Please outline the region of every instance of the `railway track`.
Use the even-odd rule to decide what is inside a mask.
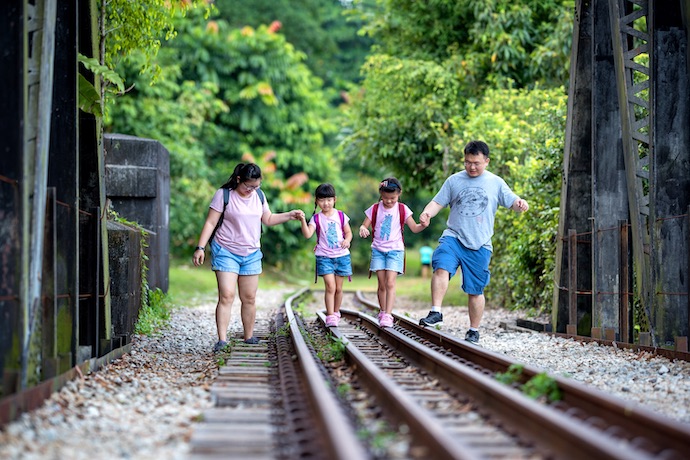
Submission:
[[[257,350],[235,345],[219,375],[236,379],[215,384],[216,401],[226,405],[221,418],[215,408],[195,432],[191,442],[193,458],[209,458],[221,454],[225,458],[317,458],[340,459],[399,458],[469,459],[492,458],[529,459],[554,458],[613,458],[620,459],[653,458],[675,459],[689,458],[690,430],[654,414],[562,378],[547,378],[539,370],[523,365],[517,373],[518,363],[431,328],[424,328],[396,314],[394,327],[381,329],[371,313],[379,308],[357,294],[360,309],[341,309],[342,319],[338,328],[326,328],[324,312],[318,312],[316,321],[306,325],[294,311],[311,292],[305,289],[290,297]],[[539,376],[555,385],[562,398],[552,403],[528,398],[518,389]],[[374,445],[373,437],[361,436],[370,419],[385,419],[395,441],[389,452]],[[336,343],[342,348],[343,358],[339,365],[327,365],[319,349],[319,341]],[[508,385],[497,381],[496,374],[513,375],[515,381]],[[256,414],[257,426],[241,422],[243,414]],[[245,435],[230,437],[233,429]],[[228,419],[240,420],[239,425],[227,423]],[[257,354],[249,362],[247,354]]]

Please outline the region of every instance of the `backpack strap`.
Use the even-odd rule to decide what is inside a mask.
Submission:
[[[404,247],[405,245],[404,231],[405,217],[404,218],[405,211],[405,205],[399,201],[398,205],[399,211],[399,216],[401,228],[401,236],[403,243]],[[406,251],[404,248],[404,254],[403,273],[404,275],[406,268]]]
[[[225,211],[229,201],[229,189],[227,188],[223,188],[224,199],[223,210],[215,227],[210,238],[209,239],[209,243],[213,240],[217,231],[220,227],[221,226],[224,219],[224,217]]]
[[[318,214],[317,212],[313,217],[316,229],[315,228],[316,238],[316,244],[314,248],[315,252],[317,245],[318,247],[320,228]],[[315,263],[315,283],[319,282],[318,281],[318,272],[316,264],[316,260]]]
[[[373,243],[377,217],[379,205],[379,202],[378,202],[374,204],[372,208],[371,223],[372,230],[371,234],[372,238],[372,243]],[[372,271],[370,269],[369,272],[368,278],[370,279],[372,275]],[[370,268],[371,266],[371,262],[373,255],[373,251],[370,256]]]
[[[344,216],[344,212],[339,210],[338,211],[340,219],[342,232],[344,238],[344,227],[345,223]],[[350,274],[348,277],[348,280],[350,283],[352,278]]]

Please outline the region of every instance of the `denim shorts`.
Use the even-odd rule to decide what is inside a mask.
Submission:
[[[238,256],[220,245],[215,240],[211,242],[212,270],[216,271],[236,273],[241,276],[254,275],[262,274],[262,262],[263,254],[260,249],[246,256]]]
[[[372,253],[370,267],[370,271],[375,272],[381,270],[385,270],[394,271],[402,275],[404,271],[404,262],[405,252],[402,250],[396,250],[385,252],[372,248]]]
[[[492,254],[489,250],[483,247],[477,250],[471,250],[462,245],[458,238],[450,236],[444,236],[439,241],[439,246],[434,250],[432,260],[432,266],[433,270],[442,269],[448,271],[451,278],[454,276],[459,266],[462,272],[463,281],[462,288],[467,294],[476,295],[482,295],[485,287],[489,284],[490,278],[490,272],[488,268]]]
[[[348,277],[352,275],[351,258],[349,254],[344,256],[333,258],[322,256],[316,256],[316,265],[317,275],[321,276],[329,274],[333,274],[337,276]]]

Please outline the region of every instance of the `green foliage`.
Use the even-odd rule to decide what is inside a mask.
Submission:
[[[94,85],[90,82],[80,73],[78,78],[79,92],[79,108],[85,112],[90,113],[98,117],[103,117],[101,97]],[[124,83],[121,77],[114,71],[105,65],[101,65],[96,58],[89,58],[78,52],[78,60],[85,68],[96,76],[101,78],[108,88],[114,86],[118,92],[124,92]]]
[[[102,38],[105,42],[104,64],[112,69],[121,60],[126,59],[135,52],[143,53],[145,58],[141,71],[155,75],[159,70],[154,60],[161,46],[161,40],[168,40],[176,36],[172,19],[180,9],[184,10],[186,2],[179,2],[164,0],[148,0],[133,2],[129,0],[101,0],[100,5],[105,11],[105,18],[100,19],[106,23],[101,29],[107,33]]]
[[[507,385],[511,385],[514,383],[519,382],[524,370],[524,366],[519,364],[511,364],[505,373],[495,373],[495,379],[500,382]]]
[[[458,135],[452,142],[459,148],[471,139],[484,139],[491,147],[491,161],[489,169],[503,177],[517,194],[528,201],[531,210],[520,214],[502,209],[498,210],[493,240],[494,250],[491,264],[492,282],[487,289],[491,302],[515,308],[540,311],[550,308],[559,210],[563,144],[565,130],[566,100],[562,89],[547,90],[489,90],[482,104],[471,105],[466,119],[452,120],[457,126]],[[458,156],[454,161],[454,168],[460,171],[462,158]]]
[[[547,401],[552,402],[558,401],[562,399],[562,394],[556,381],[546,373],[539,373],[533,377],[523,385],[520,387],[525,395],[533,399],[545,398]]]
[[[170,151],[171,195],[170,220],[171,250],[175,255],[184,256],[199,236],[213,192],[224,183],[236,163],[250,161],[258,163],[264,174],[263,189],[273,212],[283,212],[295,207],[304,206],[312,200],[309,191],[321,182],[335,178],[337,170],[326,141],[336,130],[331,121],[331,111],[321,90],[320,83],[303,63],[304,57],[270,27],[231,29],[225,21],[206,18],[201,10],[194,10],[176,19],[177,38],[162,45],[157,62],[161,70],[157,85],[149,85],[146,76],[139,75],[139,70],[146,62],[146,56],[134,54],[120,70],[135,86],[127,95],[117,100],[107,121],[109,130],[158,140]],[[277,264],[289,258],[292,251],[304,246],[305,242],[295,230],[295,223],[265,228],[261,244],[272,249],[267,255],[267,264]]]
[[[344,142],[351,157],[362,157],[378,163],[395,165],[396,173],[412,187],[428,187],[453,171],[448,158],[461,155],[461,147],[452,142],[472,105],[482,104],[485,99],[484,92],[491,88],[531,88],[540,85],[559,86],[566,83],[572,23],[572,2],[568,0],[523,0],[518,2],[507,0],[438,0],[431,2],[419,2],[411,0],[377,0],[379,10],[367,18],[366,32],[380,41],[364,68],[364,93],[354,102],[352,133]]]
[[[388,55],[375,55],[369,58],[363,69],[365,79],[362,96],[354,105],[353,114],[355,122],[354,132],[343,145],[347,155],[362,162],[377,162],[386,166],[412,190],[438,179],[448,172],[444,166],[450,117],[459,111],[457,96],[459,88],[455,75],[443,66],[430,61],[403,59]]]
[[[349,82],[359,81],[359,69],[373,40],[357,33],[363,22],[355,14],[347,14],[368,9],[368,3],[357,5],[337,0],[254,0],[250,2],[238,2],[231,0],[217,0],[216,4],[220,17],[228,22],[231,27],[240,28],[247,26],[257,28],[263,24],[270,24],[276,21],[280,21],[280,31],[295,48],[307,56],[306,63],[315,75],[323,80],[327,88],[344,89]]]
[[[328,362],[335,362],[343,360],[346,347],[344,340],[336,337],[329,333],[328,335],[329,341],[323,344],[317,351],[317,356],[321,359]]]
[[[168,301],[166,294],[158,288],[152,291],[147,291],[148,295],[142,294],[148,299],[139,311],[139,316],[135,326],[135,333],[145,335],[151,335],[166,325],[169,321],[172,307]]]

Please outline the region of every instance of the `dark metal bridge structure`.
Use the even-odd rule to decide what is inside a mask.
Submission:
[[[556,332],[688,352],[690,264],[690,51],[689,43],[690,0],[579,0],[577,4],[574,28],[557,252],[552,322]]]
[[[96,0],[6,0],[0,8],[0,67],[2,83],[0,107],[0,236],[0,425],[35,407],[68,380],[95,369],[128,351],[145,291],[142,287],[143,251],[148,258],[148,285],[168,291],[168,265],[167,207],[169,200],[168,152],[156,141],[101,133],[100,119],[79,110],[78,81],[78,53],[98,57],[97,4]],[[136,221],[147,231],[146,245],[141,243],[145,232],[107,218],[107,209],[113,209],[128,221]]]

